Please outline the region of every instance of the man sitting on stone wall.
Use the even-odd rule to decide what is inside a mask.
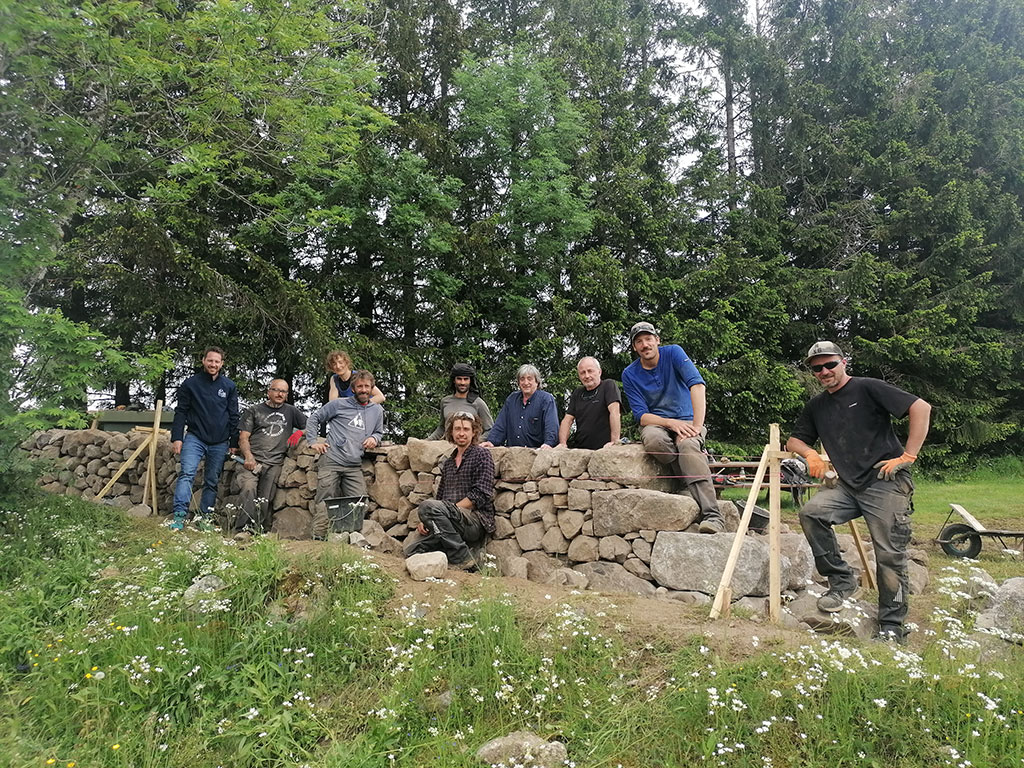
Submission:
[[[333,399],[310,415],[306,427],[305,435],[313,450],[320,455],[317,465],[318,484],[315,499],[315,511],[312,528],[313,539],[326,540],[328,531],[328,518],[324,500],[336,497],[363,497],[367,495],[367,489],[361,466],[364,452],[375,448],[381,441],[383,429],[383,408],[371,400],[375,384],[373,373],[362,370],[352,374],[351,385],[355,396]],[[318,436],[320,424],[326,422],[328,427],[326,441]]]
[[[602,370],[596,358],[587,356],[581,359],[577,366],[578,377],[581,383],[572,393],[559,429],[559,446],[568,447],[572,423],[576,424],[573,447],[595,450],[617,444],[620,438],[620,419],[621,395],[615,381],[601,378]]]
[[[284,379],[275,379],[269,383],[266,402],[251,406],[242,416],[239,427],[239,450],[244,460],[244,470],[235,471],[235,480],[240,496],[239,505],[241,510],[233,522],[232,529],[237,532],[247,528],[268,532],[272,525],[273,511],[271,505],[288,447],[297,445],[307,424],[306,416],[287,401],[289,384]]]
[[[646,321],[632,325],[629,336],[630,346],[638,357],[623,372],[622,381],[634,418],[642,428],[641,436],[644,448],[657,461],[670,469],[678,468],[678,474],[699,506],[702,517],[699,532],[712,534],[725,531],[725,525],[717,500],[704,450],[706,401],[706,388],[704,380],[683,349],[677,345],[660,346],[660,338],[654,326]]]
[[[455,452],[442,463],[437,498],[424,501],[418,507],[419,525],[410,535],[405,546],[406,557],[423,552],[441,551],[445,553],[451,567],[467,571],[476,571],[477,563],[469,548],[483,541],[487,533],[494,532],[494,490],[495,466],[489,450],[479,445],[482,425],[473,413],[459,411],[447,420],[445,438],[455,445]]]

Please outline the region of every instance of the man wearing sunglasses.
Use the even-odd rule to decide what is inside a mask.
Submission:
[[[913,485],[909,470],[927,436],[931,407],[926,401],[878,379],[849,376],[843,351],[831,341],[818,341],[809,350],[804,361],[825,390],[811,399],[803,410],[785,448],[804,457],[812,477],[823,478],[827,469],[822,458],[812,446],[820,440],[840,478],[837,487],[820,489],[800,511],[800,522],[814,555],[817,571],[828,580],[829,590],[817,600],[819,610],[837,612],[858,592],[857,576],[842,556],[832,527],[862,516],[867,524],[875,550],[879,603],[878,617],[880,638],[904,644],[909,589],[906,552],[910,540]],[[893,431],[891,419],[909,416],[908,438],[904,449]]]

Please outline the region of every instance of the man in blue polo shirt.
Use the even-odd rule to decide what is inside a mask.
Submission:
[[[223,362],[223,351],[215,346],[204,350],[201,370],[184,381],[179,387],[171,436],[173,450],[180,458],[181,468],[175,487],[173,501],[174,520],[169,527],[176,530],[183,529],[192,493],[192,486],[200,461],[205,460],[203,489],[198,520],[200,527],[212,527],[212,517],[220,475],[230,448],[237,443],[239,414],[237,391],[234,383],[221,373]]]
[[[629,338],[631,347],[638,357],[623,371],[622,384],[635,419],[642,428],[641,435],[644,449],[660,463],[677,470],[700,509],[702,520],[699,527],[701,533],[716,533],[726,530],[719,508],[704,449],[706,401],[706,383],[683,349],[677,345],[660,346],[660,338],[652,323],[638,322],[630,330]]]
[[[489,434],[489,441],[479,444],[484,447],[504,446],[515,447],[550,448],[557,444],[558,417],[554,396],[540,388],[543,384],[538,368],[525,363],[516,371],[520,390],[508,396]]]

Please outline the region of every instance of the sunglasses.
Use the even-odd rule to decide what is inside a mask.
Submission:
[[[835,360],[820,364],[809,365],[810,369],[813,373],[820,373],[823,369],[832,370],[838,366],[842,361],[840,360]]]

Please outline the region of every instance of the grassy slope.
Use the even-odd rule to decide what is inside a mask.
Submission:
[[[627,626],[601,631],[582,599],[564,594],[544,616],[528,615],[507,601],[477,599],[472,593],[444,605],[424,606],[396,596],[391,578],[346,550],[329,548],[318,559],[289,559],[273,541],[261,540],[243,551],[208,535],[170,535],[98,507],[72,500],[27,495],[0,508],[0,764],[102,766],[472,766],[476,746],[521,727],[565,741],[576,766],[853,766],[1020,765],[1024,747],[1024,693],[1011,661],[975,666],[978,650],[964,635],[973,618],[959,582],[949,574],[926,601],[936,606],[908,654],[879,645],[814,638],[797,650],[758,648],[757,625],[736,621],[736,632],[750,634],[750,657],[738,661],[719,654],[714,642],[698,635],[679,645],[637,640]],[[948,494],[968,490],[974,495],[968,509],[1004,502],[992,482],[953,488],[921,483],[918,525],[937,529]],[[192,610],[184,609],[182,594],[197,576],[216,573],[229,585]],[[991,565],[1018,570],[1021,565],[993,552]],[[933,554],[936,574],[948,561]]]

